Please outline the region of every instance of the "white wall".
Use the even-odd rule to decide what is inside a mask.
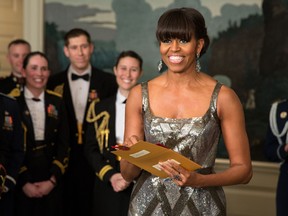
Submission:
[[[279,172],[279,164],[253,161],[253,176],[249,184],[245,185],[239,185],[223,187],[225,192],[227,201],[227,216],[276,216],[275,195],[276,188]],[[224,159],[217,159],[215,168],[217,172],[221,172],[229,166],[229,161]]]

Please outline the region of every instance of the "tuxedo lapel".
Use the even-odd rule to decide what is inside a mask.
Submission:
[[[55,126],[50,123],[51,121],[51,119],[48,114],[48,108],[51,103],[51,99],[49,95],[49,94],[46,93],[46,90],[45,93],[45,97],[44,95],[45,105],[45,135],[44,139],[47,140],[47,136],[48,138],[51,131],[51,129],[53,133],[53,126]],[[51,125],[52,129],[50,127]]]
[[[64,101],[65,99],[66,108],[69,118],[71,118],[74,123],[75,127],[77,127],[77,121],[75,112],[73,102],[69,84],[67,72],[64,84],[63,95]]]
[[[99,114],[105,111],[109,113],[109,127],[108,125],[109,131],[109,140],[108,142],[110,146],[116,144],[116,133],[115,129],[116,115],[116,103],[115,105],[116,99],[116,95],[113,96],[101,102],[97,105],[96,106],[96,113]],[[98,120],[98,125],[100,125],[103,120],[102,118]]]
[[[109,126],[110,134],[110,140],[111,138],[115,141],[113,142],[116,143],[116,130],[115,132],[116,126],[115,127],[116,117],[116,94],[113,98],[113,102],[111,103],[110,120]],[[113,107],[112,105],[113,103]]]
[[[84,115],[83,128],[87,127],[86,126],[86,120],[87,112],[92,101],[93,102],[95,100],[99,100],[98,95],[98,93],[96,89],[97,83],[98,82],[96,78],[96,73],[93,72],[93,69],[91,72],[91,77],[89,83],[89,89],[88,96],[86,102],[85,114]]]

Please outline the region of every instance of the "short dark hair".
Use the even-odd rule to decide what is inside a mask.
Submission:
[[[44,60],[45,58],[48,64],[48,69],[49,67],[49,60],[47,56],[45,56],[47,55],[39,51],[33,51],[35,52],[31,52],[28,54],[27,55],[24,59],[23,62],[23,69],[26,69],[27,65],[28,65],[30,60],[33,56],[37,56],[38,55],[44,58]]]
[[[80,28],[74,28],[70,30],[65,34],[64,38],[65,46],[68,46],[69,44],[69,39],[72,38],[77,37],[83,35],[87,38],[87,40],[89,43],[90,45],[91,41],[91,37],[89,33],[85,30]]]
[[[193,8],[174,8],[176,9],[171,9],[163,13],[158,20],[158,24],[156,32],[156,36],[159,43],[165,40],[174,38],[183,39],[189,42],[193,36],[197,39],[204,39],[204,45],[201,51],[200,56],[204,54],[208,48],[209,44],[210,44],[210,40],[207,34],[207,30],[204,18],[200,12]]]
[[[26,45],[30,48],[28,49],[31,49],[31,47],[30,43],[23,39],[14,39],[16,40],[12,40],[8,45],[8,49],[13,45],[17,45],[21,44]]]
[[[140,69],[142,70],[142,67],[143,61],[140,55],[136,53],[137,52],[130,50],[126,50],[128,51],[123,51],[118,55],[115,65],[117,68],[117,64],[118,66],[120,60],[125,57],[131,57],[137,59],[139,62]]]

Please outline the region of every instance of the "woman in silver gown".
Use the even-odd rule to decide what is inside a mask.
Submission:
[[[126,106],[125,140],[124,145],[129,146],[133,145],[140,140],[145,140],[152,143],[160,143],[169,148],[200,164],[202,168],[193,172],[188,171],[172,160],[158,162],[161,169],[167,173],[170,178],[162,179],[145,171],[123,159],[121,161],[121,173],[127,181],[136,181],[130,200],[129,215],[178,215],[226,215],[226,202],[222,186],[248,183],[252,176],[252,170],[248,139],[245,129],[245,121],[241,103],[234,91],[218,82],[200,71],[199,57],[204,54],[210,44],[203,16],[196,10],[192,8],[178,8],[166,11],[159,19],[156,34],[160,47],[162,61],[167,65],[168,70],[152,80],[138,85],[130,91]],[[221,132],[229,155],[230,164],[228,169],[220,173],[214,173],[214,168],[217,147]]]

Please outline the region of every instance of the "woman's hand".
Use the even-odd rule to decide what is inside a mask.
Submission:
[[[39,192],[44,196],[44,195],[48,195],[53,189],[56,186],[49,180],[45,180],[47,181],[43,181],[34,183],[37,187]]]
[[[120,162],[121,174],[126,181],[128,182],[132,182],[136,177],[138,177],[141,171],[141,169],[133,164],[132,164],[126,160],[122,158]],[[140,140],[138,136],[133,135],[126,139],[125,140],[123,144],[125,147],[129,147],[129,148],[134,145]]]
[[[288,144],[286,144],[284,148],[284,151],[287,152],[288,152]]]
[[[122,177],[121,173],[117,173],[111,176],[110,181],[114,191],[117,192],[119,192],[125,190],[130,184],[130,182],[128,182]]]
[[[198,186],[196,182],[197,182],[197,176],[200,175],[195,172],[191,172],[182,167],[180,164],[175,161],[176,160],[171,159],[163,162],[159,162],[159,164],[161,168],[161,170],[168,174],[168,175],[174,182],[180,186],[189,186],[196,187]]]
[[[22,188],[23,191],[27,197],[32,198],[40,198],[44,195],[38,190],[38,186],[34,183],[29,183],[29,182],[25,184]]]
[[[134,145],[138,142],[140,141],[139,137],[135,136],[137,135],[133,135],[125,140],[123,145],[127,147],[130,147]]]

